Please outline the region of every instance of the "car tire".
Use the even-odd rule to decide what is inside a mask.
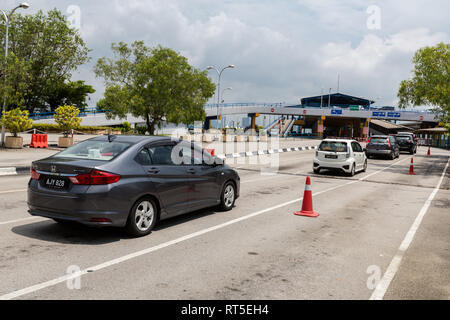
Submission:
[[[414,149],[411,149],[410,152],[410,154],[414,154]]]
[[[320,174],[320,168],[316,168],[318,169],[314,168],[313,170],[314,174]]]
[[[353,177],[355,174],[356,168],[355,167],[355,163],[353,163],[351,170],[351,172],[349,174],[350,177]]]
[[[390,155],[390,160],[394,160],[395,158],[395,152],[392,152]]]
[[[362,172],[366,172],[368,165],[368,163],[366,159],[364,165]]]
[[[157,221],[158,213],[158,208],[154,200],[150,197],[143,197],[136,202],[131,209],[127,222],[125,229],[126,232],[131,235],[137,237],[141,237],[150,234],[155,225]]]
[[[221,193],[219,209],[222,211],[228,211],[232,210],[233,207],[236,199],[236,188],[233,182],[229,181],[225,185]]]

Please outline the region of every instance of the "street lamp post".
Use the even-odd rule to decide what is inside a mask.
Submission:
[[[221,94],[222,99],[221,103],[224,104],[224,100],[223,98],[225,91],[230,90],[230,91],[234,89],[231,87],[227,87],[229,88],[225,88],[222,92],[222,96]],[[223,108],[222,111],[222,117],[221,126],[223,130],[224,127],[224,122],[225,124],[223,113]]]
[[[332,88],[329,88],[329,95],[328,108],[332,107],[331,106],[330,104],[331,102],[331,92]]]
[[[219,71],[216,67],[212,66],[208,66],[207,69],[208,70],[214,70],[217,72],[218,76],[218,81],[217,96],[218,94],[217,101],[217,125],[219,122],[219,114],[220,96],[220,85],[222,73],[225,71],[223,70],[235,68],[235,66],[233,65],[228,65],[228,66],[223,68],[219,73]]]
[[[5,72],[4,77],[5,87],[6,89],[7,78],[6,67],[8,54],[9,36],[9,24],[11,17],[16,10],[20,8],[25,9],[29,8],[30,5],[28,3],[24,2],[19,5],[12,10],[9,15],[4,11],[0,10],[5,20],[6,24],[5,46]],[[1,140],[1,146],[5,146],[5,127],[3,122],[2,121]],[[6,110],[6,91],[4,94],[4,98],[2,112],[2,116],[5,114]]]

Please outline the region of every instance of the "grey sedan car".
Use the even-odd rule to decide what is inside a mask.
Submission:
[[[172,217],[208,207],[216,206],[225,211],[231,210],[239,196],[240,178],[236,171],[225,165],[221,159],[212,156],[201,148],[189,142],[163,137],[125,136],[110,136],[98,137],[84,141],[48,158],[33,162],[28,190],[28,207],[31,215],[51,218],[60,223],[71,221],[93,226],[111,226],[124,227],[133,236],[143,236],[149,234],[158,220]]]

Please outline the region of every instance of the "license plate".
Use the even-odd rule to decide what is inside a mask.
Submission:
[[[338,156],[336,155],[325,155],[325,158],[330,159],[338,159]]]
[[[69,184],[68,181],[68,180],[60,178],[51,177],[47,177],[44,181],[44,186],[48,188],[55,189],[67,189]]]

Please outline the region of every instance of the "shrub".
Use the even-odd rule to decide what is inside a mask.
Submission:
[[[145,135],[148,129],[146,126],[137,126],[136,128],[136,132],[137,131],[139,135]]]
[[[79,109],[73,106],[59,106],[55,111],[54,118],[60,129],[63,130],[64,136],[67,137],[72,129],[78,129],[82,120],[82,119],[78,117]]]
[[[26,131],[32,127],[33,120],[28,118],[29,112],[26,110],[22,110],[19,108],[17,108],[4,113],[3,112],[2,121],[4,125],[10,132],[14,137],[17,137],[18,133]]]
[[[131,124],[129,122],[125,121],[122,125],[121,131],[123,135],[124,134],[129,133],[131,130]]]

